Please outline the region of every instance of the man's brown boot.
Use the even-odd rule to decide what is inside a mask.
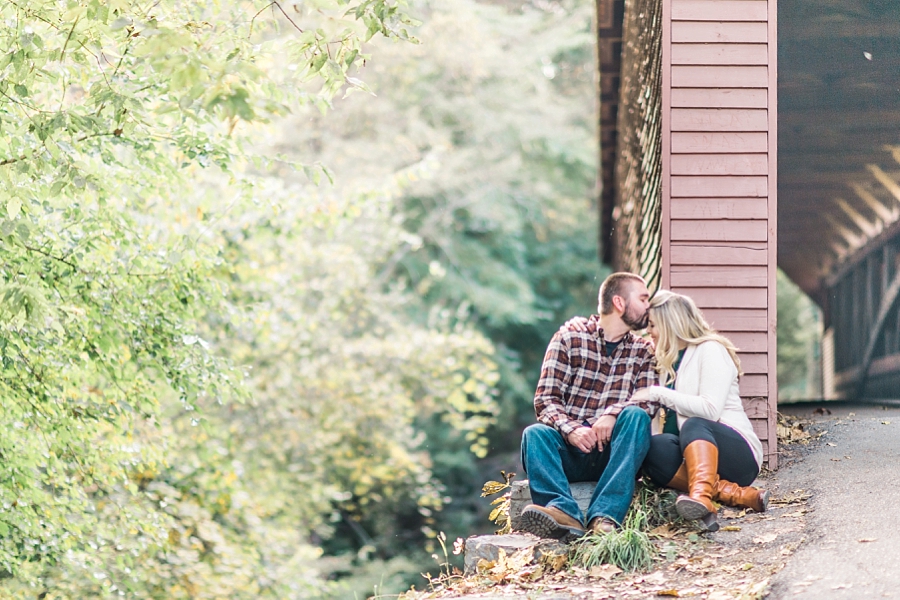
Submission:
[[[618,526],[615,521],[607,517],[602,517],[598,516],[593,518],[588,525],[588,529],[591,533],[598,534],[610,533],[616,530]]]
[[[704,440],[695,440],[686,447],[683,453],[688,476],[688,495],[680,495],[676,501],[676,510],[681,517],[687,520],[701,520],[706,529],[714,532],[719,528],[717,522],[708,520],[708,516],[716,512],[712,500],[718,478],[717,470],[718,466],[718,448],[711,442]]]
[[[561,510],[554,507],[544,507],[533,504],[526,506],[518,520],[518,529],[543,538],[549,538],[570,541],[584,535],[585,531],[582,523]]]
[[[728,506],[753,509],[756,512],[766,512],[770,497],[770,493],[766,490],[761,489],[750,486],[740,486],[735,483],[719,479],[715,487],[714,499]]]

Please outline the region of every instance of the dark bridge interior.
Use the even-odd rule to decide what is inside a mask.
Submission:
[[[778,9],[779,112],[778,209],[778,265],[823,307],[826,321],[825,359],[832,352],[835,374],[833,386],[845,395],[895,396],[900,377],[900,320],[898,316],[900,234],[900,3],[895,0],[782,0]]]

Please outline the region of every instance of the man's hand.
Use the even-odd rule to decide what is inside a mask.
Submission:
[[[612,434],[616,421],[616,416],[610,415],[606,415],[600,417],[594,424],[591,430],[595,433],[597,442],[598,449],[602,452],[604,447],[608,444],[611,439]]]
[[[585,454],[589,454],[597,445],[597,437],[593,428],[587,427],[578,427],[567,436],[567,442],[571,445],[577,448]]]

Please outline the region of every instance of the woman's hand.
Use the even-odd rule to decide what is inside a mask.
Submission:
[[[631,402],[650,402],[651,398],[650,388],[643,388],[638,390],[633,394],[631,398]]]
[[[571,318],[560,327],[560,332],[596,333],[596,329],[587,318],[579,316]]]

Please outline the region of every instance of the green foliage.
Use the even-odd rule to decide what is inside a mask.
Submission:
[[[820,321],[818,309],[804,293],[779,270],[777,280],[777,370],[780,400],[805,399],[818,395],[815,386],[810,385],[811,374],[813,378],[817,373],[809,373],[814,368],[817,362],[820,339]]]
[[[390,178],[403,182],[394,205],[394,217],[406,231],[403,242],[382,266],[379,281],[416,293],[427,309],[411,316],[421,322],[436,314],[477,323],[496,348],[498,414],[490,437],[492,453],[511,451],[518,446],[521,427],[534,419],[532,397],[546,343],[568,315],[594,312],[597,285],[604,272],[597,260],[597,223],[593,198],[596,175],[593,38],[590,26],[594,2],[520,3],[513,9],[473,0],[415,3],[414,8],[424,23],[417,33],[424,43],[412,48],[396,46],[380,50],[370,63],[374,70],[367,79],[378,98],[357,95],[334,102],[341,119],[328,119],[308,110],[290,119],[278,145],[289,158],[308,163],[321,162],[333,169],[337,193],[351,193]],[[453,539],[483,527],[477,489],[472,482],[485,480],[465,445],[446,438],[447,430],[434,421],[422,423],[436,471],[453,500],[437,525]]]
[[[638,486],[625,522],[638,521],[643,522],[648,530],[664,525],[679,522],[684,522],[675,509],[675,503],[678,495],[676,491],[669,488],[659,488],[643,480]]]
[[[652,567],[657,550],[651,541],[647,533],[636,528],[625,526],[621,530],[600,534],[590,534],[579,541],[572,558],[572,562],[586,569],[603,564],[612,564],[626,572],[645,571]]]
[[[651,568],[657,554],[657,548],[651,541],[648,530],[670,521],[669,515],[674,512],[674,493],[670,490],[659,490],[643,483],[639,488],[621,527],[615,531],[599,534],[590,534],[578,541],[572,554],[571,562],[588,569],[601,564],[612,564],[626,572],[643,571]]]
[[[386,0],[287,2],[34,0],[1,5],[0,106],[0,391],[0,453],[0,595],[12,597],[334,597],[407,583],[413,549],[436,536],[441,508],[473,485],[476,457],[491,451],[487,431],[499,415],[512,432],[519,414],[528,414],[537,362],[561,315],[589,310],[597,273],[591,193],[594,177],[590,1],[528,6],[515,12],[466,0],[412,5],[424,18],[423,45],[393,44],[370,56],[365,42],[376,35],[414,42],[406,2]],[[443,518],[464,534],[473,518],[470,503],[456,501],[457,511]],[[311,185],[335,176],[338,184],[326,192]],[[342,117],[324,116],[333,103]]]
[[[269,516],[249,494],[231,448],[225,407],[246,395],[240,371],[222,358],[224,341],[241,331],[243,307],[232,305],[234,278],[223,248],[209,243],[210,215],[185,204],[185,191],[205,166],[228,170],[241,162],[240,129],[309,102],[323,110],[340,89],[366,89],[351,73],[364,59],[361,42],[378,32],[397,39],[410,39],[403,2],[326,0],[311,9],[296,5],[288,12],[279,2],[75,1],[31,0],[0,5],[2,47],[0,90],[0,288],[3,300],[0,310],[0,425],[6,433],[0,444],[0,567],[5,575],[3,595],[32,595],[39,583],[44,595],[76,597],[115,595],[170,597],[253,596],[279,589],[295,594],[316,586],[306,563],[319,553],[260,521]],[[429,485],[427,469],[399,467],[396,473],[418,472],[417,490]],[[439,341],[465,347],[465,334],[447,331]],[[447,389],[439,378],[428,391],[433,397]],[[273,568],[266,560],[289,557]]]

